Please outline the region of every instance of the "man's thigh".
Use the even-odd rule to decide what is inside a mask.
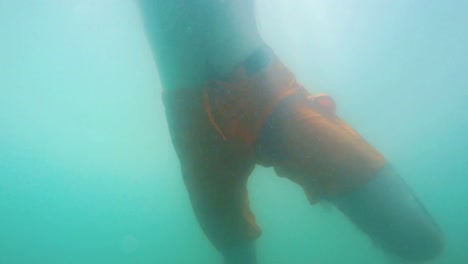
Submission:
[[[247,190],[247,181],[255,165],[254,159],[245,154],[245,147],[241,144],[232,140],[222,138],[211,123],[204,108],[202,91],[189,90],[181,91],[168,91],[164,96],[164,100],[169,128],[173,143],[181,165],[183,179],[195,214],[205,234],[217,249],[222,251],[246,241],[256,239],[260,234],[260,228],[256,225],[254,216],[250,209]]]
[[[311,201],[314,202],[318,199],[336,196],[350,191],[358,187],[370,179],[383,167],[386,162],[383,156],[369,144],[352,128],[333,113],[319,108],[312,103],[308,92],[304,91],[286,99],[278,105],[270,117],[262,132],[261,146],[264,150],[262,155],[268,159],[279,175],[287,177],[303,187]]]

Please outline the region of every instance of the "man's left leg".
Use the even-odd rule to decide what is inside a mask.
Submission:
[[[437,224],[410,188],[398,174],[392,166],[386,164],[374,177],[354,191],[329,199],[338,208],[360,229],[365,233],[378,245],[386,251],[412,261],[421,261],[434,258],[441,254],[444,247],[443,235]]]
[[[297,87],[297,92],[279,102],[263,127],[258,146],[258,151],[263,165],[274,166],[278,174],[286,177],[302,186],[311,203],[324,199],[332,202],[359,228],[386,251],[408,260],[427,260],[439,255],[443,247],[443,236],[437,225],[408,187],[380,153],[367,143],[362,137],[343,121],[335,115],[332,108],[326,108],[297,83],[291,81],[291,86]],[[270,75],[274,78],[282,73],[273,70]]]

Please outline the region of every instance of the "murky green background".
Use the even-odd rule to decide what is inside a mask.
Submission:
[[[161,88],[136,7],[132,1],[50,0],[46,1],[0,0],[0,264],[149,263],[220,263],[221,258],[204,237],[195,220],[180,176],[178,162],[170,141],[160,96]],[[432,263],[468,264],[468,211],[467,206],[468,134],[468,28],[468,1],[452,1],[290,0],[258,0],[258,19],[263,36],[310,90],[329,93],[337,100],[339,113],[389,158],[412,186],[445,231],[448,247],[443,256]],[[250,180],[251,202],[264,233],[258,243],[259,264],[352,263],[400,263],[381,252],[337,211],[328,205],[310,206],[299,187],[275,175],[271,169],[258,168]]]

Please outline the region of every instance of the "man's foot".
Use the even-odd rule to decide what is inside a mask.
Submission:
[[[224,257],[224,263],[227,264],[256,264],[256,251],[254,242],[245,242],[247,243],[236,245],[238,246],[223,251],[222,253]]]

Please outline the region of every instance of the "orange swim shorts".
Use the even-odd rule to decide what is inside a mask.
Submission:
[[[349,126],[335,115],[332,102],[329,97],[313,96],[296,81],[295,77],[280,61],[268,47],[262,47],[241,63],[227,80],[211,80],[201,89],[183,89],[163,92],[163,98],[169,127],[174,147],[180,160],[183,177],[194,212],[204,232],[216,248],[221,251],[245,240],[253,240],[259,237],[261,232],[249,207],[247,188],[247,180],[256,164],[268,167],[273,167],[279,176],[286,177],[302,186],[311,203],[351,191],[370,179],[385,163],[384,157],[380,154]]]

